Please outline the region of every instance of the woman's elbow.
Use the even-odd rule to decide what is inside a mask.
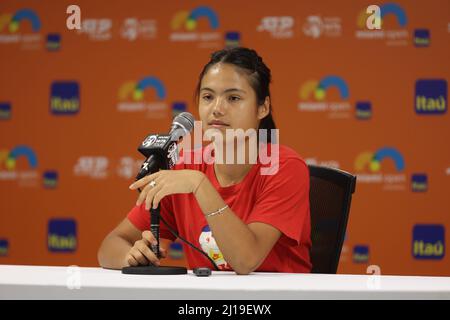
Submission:
[[[251,259],[242,259],[244,260],[233,268],[233,269],[237,275],[247,275],[251,273],[257,269],[260,265],[262,263],[258,260],[259,261],[254,261]]]
[[[237,275],[248,275],[254,270],[246,269],[236,269],[234,270]]]
[[[105,267],[105,254],[104,241],[106,240],[103,240],[97,251],[97,260],[100,267]]]

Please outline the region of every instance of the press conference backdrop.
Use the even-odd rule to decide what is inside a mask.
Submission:
[[[273,72],[272,96],[275,119],[280,131],[280,141],[296,150],[309,163],[336,167],[357,174],[358,180],[338,273],[366,273],[368,266],[384,274],[427,275],[450,275],[447,229],[450,225],[450,166],[448,92],[450,45],[450,2],[446,0],[381,2],[358,1],[46,1],[1,1],[0,6],[0,264],[64,265],[97,266],[96,252],[104,236],[122,220],[135,203],[137,194],[127,189],[143,159],[136,149],[146,134],[167,132],[174,114],[190,111],[199,119],[193,96],[198,74],[212,52],[224,47],[243,46],[255,48]],[[381,8],[381,30],[366,28],[366,7],[375,3]],[[68,30],[66,7],[75,3],[81,8],[81,30]],[[185,264],[181,244],[174,243],[166,264],[181,265]]]

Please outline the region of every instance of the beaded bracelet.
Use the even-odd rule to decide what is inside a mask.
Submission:
[[[211,213],[205,215],[206,219],[207,218],[221,213],[230,206],[227,205],[222,208],[218,209],[218,210]]]

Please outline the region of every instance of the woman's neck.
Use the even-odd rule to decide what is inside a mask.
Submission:
[[[245,177],[250,170],[254,164],[238,164],[234,165],[230,164],[216,164],[215,162],[214,166],[215,174],[218,181],[221,186],[225,187],[240,183]]]
[[[216,146],[214,147],[215,151],[215,155],[214,168],[216,176],[218,181],[222,187],[230,186],[238,183],[242,181],[255,163],[256,163],[257,159],[258,148],[254,149],[255,148],[249,148],[248,140],[244,149],[240,151],[244,153],[244,159],[239,159],[238,156],[239,152],[237,152],[238,147],[235,144],[234,149],[234,155],[231,162],[227,159],[226,154],[227,150],[225,144],[223,147],[221,152],[217,152],[218,150]]]

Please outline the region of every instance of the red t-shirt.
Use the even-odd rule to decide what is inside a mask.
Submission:
[[[204,161],[200,164],[185,164],[182,153],[179,161],[173,170],[190,169],[203,172],[235,214],[247,224],[254,222],[260,222],[268,224],[280,230],[282,234],[264,261],[256,271],[273,272],[308,273],[312,267],[309,254],[311,246],[310,231],[309,187],[309,171],[306,164],[295,151],[283,145],[279,145],[279,162],[268,163],[267,158],[262,161],[258,160],[240,183],[226,187],[221,187],[215,175],[214,165],[209,161]],[[167,196],[160,201],[162,217],[179,235],[207,253],[215,262],[221,270],[232,270],[223,257],[212,235],[205,217],[192,193],[190,194],[174,194]],[[128,215],[128,219],[140,230],[149,230],[150,224],[149,212],[145,210],[145,204],[133,208]],[[183,243],[183,248],[190,268],[205,266],[212,266],[208,259],[187,245]],[[171,240],[176,239],[161,221],[160,228],[160,237]],[[271,168],[279,168],[274,175],[265,175],[260,173]],[[196,154],[200,159],[204,148],[196,151],[190,151],[192,160]],[[266,151],[270,155],[271,144]],[[212,149],[212,159],[215,154]],[[211,148],[212,144],[205,148]]]

